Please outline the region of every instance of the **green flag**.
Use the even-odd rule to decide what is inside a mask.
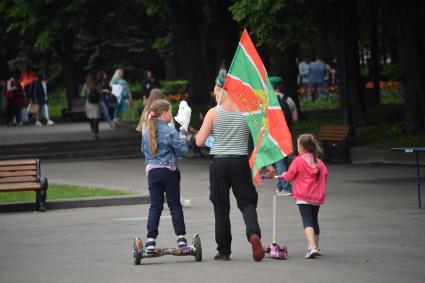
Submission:
[[[224,87],[228,92],[236,103],[246,119],[253,137],[255,147],[250,159],[250,165],[254,181],[260,185],[260,178],[259,173],[262,167],[272,164],[286,156],[292,153],[292,138],[276,95],[273,90],[266,70],[246,30],[245,29],[242,35],[227,76]]]

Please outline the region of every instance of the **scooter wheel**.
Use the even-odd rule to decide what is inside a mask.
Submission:
[[[202,247],[200,238],[198,234],[194,236],[194,246],[196,250],[195,257],[196,262],[198,262],[202,261]]]
[[[136,251],[134,251],[134,264],[136,265],[140,265],[141,263],[142,256]]]
[[[286,246],[283,246],[281,250],[279,252],[280,259],[285,260],[287,259],[288,255],[288,251]]]

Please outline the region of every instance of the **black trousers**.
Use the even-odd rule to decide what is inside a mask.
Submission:
[[[13,123],[13,119],[15,116],[16,120],[16,123],[20,124],[19,123],[21,119],[20,118],[20,113],[18,105],[15,100],[8,100],[7,105],[7,114],[6,119],[7,125],[12,125]]]
[[[230,204],[229,193],[231,188],[236,199],[238,207],[242,214],[246,227],[246,235],[248,239],[252,234],[256,234],[261,238],[261,231],[258,223],[258,219],[256,210],[258,199],[258,194],[252,182],[252,179],[247,156],[241,156],[239,157],[229,157],[213,158],[210,164],[210,199],[214,206],[215,224],[215,236],[217,244],[217,251],[223,255],[230,255],[232,238],[230,219]]]
[[[320,206],[316,205],[306,204],[298,204],[299,210],[302,218],[304,229],[308,227],[312,227],[314,230],[315,235],[319,235],[320,233],[320,229],[318,221],[318,215],[320,207]]]
[[[91,130],[94,134],[98,134],[99,132],[99,120],[101,119],[89,119],[90,121],[90,126]]]

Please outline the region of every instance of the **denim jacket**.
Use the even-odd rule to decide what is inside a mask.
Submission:
[[[188,151],[188,147],[185,140],[181,139],[178,132],[174,129],[168,126],[166,122],[161,120],[157,120],[157,152],[155,156],[152,155],[149,148],[148,136],[148,132],[146,129],[143,133],[142,138],[142,145],[141,149],[145,156],[146,165],[163,166],[176,166],[178,157],[184,155]]]

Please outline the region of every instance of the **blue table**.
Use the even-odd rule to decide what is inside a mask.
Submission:
[[[419,158],[419,154],[421,153],[425,153],[425,147],[403,147],[401,148],[392,148],[391,150],[395,151],[399,151],[407,153],[415,153],[416,155],[416,172],[417,184],[417,188],[418,208],[421,208],[421,197],[420,178],[420,173]]]

